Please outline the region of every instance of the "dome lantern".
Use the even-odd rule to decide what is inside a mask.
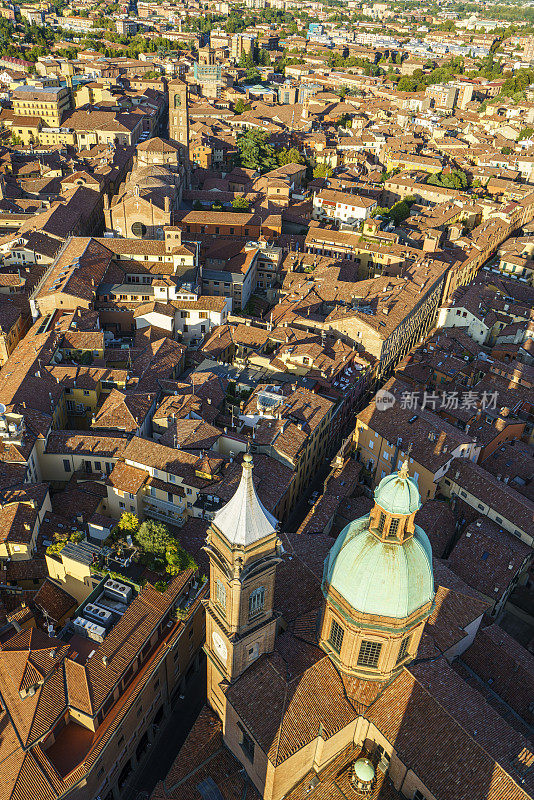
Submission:
[[[420,497],[417,485],[414,479],[410,478],[408,460],[405,460],[399,472],[384,477],[380,482],[374,493],[375,505],[370,516],[370,531],[383,541],[397,541],[402,542],[414,535],[414,518],[421,505]]]

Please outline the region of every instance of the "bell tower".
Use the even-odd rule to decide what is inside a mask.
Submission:
[[[185,172],[187,187],[189,184],[189,135],[188,112],[188,100],[187,85],[180,80],[172,80],[168,84],[169,124],[169,138],[182,145],[180,152],[181,162]]]
[[[225,697],[220,684],[233,682],[258,656],[274,650],[277,620],[273,609],[276,567],[280,560],[281,545],[276,529],[278,522],[264,507],[257,496],[252,477],[253,464],[251,455],[247,453],[243,458],[242,475],[239,486],[230,501],[217,512],[208,530],[205,549],[210,559],[210,597],[206,604],[206,645],[208,682],[207,691],[208,702],[225,723]]]

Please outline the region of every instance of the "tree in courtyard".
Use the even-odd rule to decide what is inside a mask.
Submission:
[[[313,171],[313,177],[316,178],[331,177],[332,173],[332,168],[324,164],[318,164]]]
[[[166,570],[170,575],[175,575],[187,569],[196,569],[197,565],[192,556],[176,541],[167,548],[166,555],[167,565]]]
[[[277,162],[273,146],[268,143],[269,134],[264,131],[256,129],[250,129],[238,136],[237,141],[237,147],[239,151],[241,166],[246,168],[258,170],[262,172],[266,172],[276,167]]]
[[[120,518],[118,525],[119,529],[123,534],[128,535],[135,535],[139,528],[139,522],[138,517],[134,514],[130,512],[123,512]]]
[[[457,169],[453,169],[446,172],[441,172],[437,174],[431,175],[427,182],[431,185],[441,186],[447,188],[462,190],[467,188],[469,183],[468,176],[463,170]]]
[[[291,147],[290,149],[284,148],[279,152],[277,157],[279,165],[282,166],[293,163],[298,164],[305,164],[305,159],[296,147]]]
[[[144,521],[138,529],[135,537],[137,542],[144,551],[153,554],[164,554],[169,546],[173,544],[174,540],[165,524],[154,520],[149,519]]]
[[[251,106],[243,101],[243,99],[239,98],[236,103],[234,109],[235,113],[237,114],[241,114],[246,111],[250,110]]]

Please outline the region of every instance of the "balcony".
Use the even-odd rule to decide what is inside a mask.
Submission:
[[[171,503],[155,497],[148,495],[144,497],[144,511],[146,515],[159,520],[165,522],[175,525],[182,525],[185,520],[185,514],[186,508],[184,503],[177,504]]]
[[[198,600],[202,596],[206,596],[209,583],[206,577],[204,576],[201,580],[195,579],[186,595],[181,598],[180,603],[176,608],[175,613],[175,617],[177,621],[182,621],[186,619],[192,614],[193,608]]]

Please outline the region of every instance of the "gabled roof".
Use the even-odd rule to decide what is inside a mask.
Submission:
[[[27,746],[35,742],[48,731],[54,722],[63,712],[67,704],[66,690],[61,665],[69,647],[57,639],[52,639],[35,627],[17,634],[1,646],[0,655],[0,692],[3,704],[22,746]],[[23,697],[21,692],[25,694],[29,689],[31,693]]]
[[[122,392],[117,389],[113,389],[108,396],[94,418],[92,427],[123,430],[133,432],[141,426],[149,413],[156,396],[155,393]]]

